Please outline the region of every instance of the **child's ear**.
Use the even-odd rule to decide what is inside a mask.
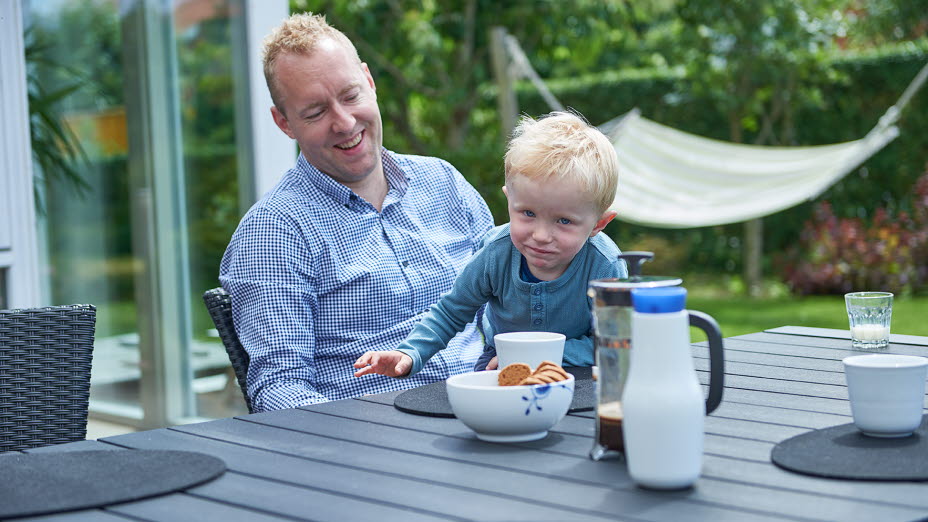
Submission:
[[[508,191],[506,185],[502,186],[502,190],[504,194],[507,198],[508,200]]]
[[[590,237],[594,236],[605,228],[616,216],[618,213],[612,210],[608,210],[604,212],[590,233]]]

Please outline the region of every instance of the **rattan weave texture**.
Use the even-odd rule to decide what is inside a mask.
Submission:
[[[247,375],[250,359],[248,353],[240,343],[235,329],[232,314],[231,297],[223,288],[219,287],[206,291],[203,295],[203,299],[229,357],[244,399],[249,412],[254,412],[247,390]]]
[[[32,309],[0,310],[0,452],[19,450],[83,440],[86,436],[89,393],[96,312],[94,305],[68,305]]]

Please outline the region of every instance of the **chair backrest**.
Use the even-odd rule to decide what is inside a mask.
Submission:
[[[94,342],[96,311],[94,305],[70,305],[30,309],[0,310],[0,452],[21,450],[83,440],[86,436],[92,357]]]
[[[202,296],[207,309],[214,323],[231,362],[234,372],[245,402],[249,412],[254,412],[247,390],[247,375],[250,358],[247,352],[240,343],[233,322],[231,303],[231,297],[223,288],[219,287],[206,291]]]

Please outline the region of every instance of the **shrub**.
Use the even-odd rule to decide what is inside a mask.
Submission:
[[[925,288],[928,283],[928,171],[916,181],[910,212],[900,210],[895,217],[882,206],[876,209],[871,220],[858,217],[837,218],[829,201],[820,202],[815,208],[812,218],[806,222],[801,233],[799,247],[791,250],[784,265],[784,277],[793,292],[804,295],[813,294],[837,294],[862,290],[889,291],[899,294],[910,294]]]
[[[641,273],[645,275],[679,276],[686,266],[687,246],[679,243],[675,243],[664,237],[651,234],[642,234],[632,242],[618,245],[625,251],[647,251],[655,254],[654,258],[643,265]]]

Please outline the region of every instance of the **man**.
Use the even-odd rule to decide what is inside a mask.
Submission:
[[[454,279],[493,223],[485,202],[451,165],[439,159],[397,154],[382,148],[383,129],[373,78],[349,39],[318,15],[300,14],[291,16],[264,41],[264,72],[274,105],[270,111],[279,129],[298,142],[301,152],[296,164],[242,219],[221,262],[220,282],[232,296],[233,316],[240,341],[251,356],[247,387],[256,411],[270,410],[419,386],[471,369],[483,346],[472,324],[419,374],[403,381],[380,376],[362,380],[354,379],[352,364],[364,351],[391,348],[399,344],[438,297],[451,288]]]

